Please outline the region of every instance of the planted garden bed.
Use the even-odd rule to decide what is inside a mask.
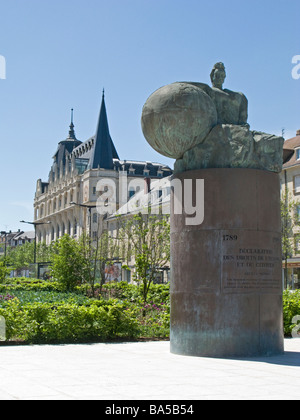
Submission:
[[[6,342],[23,343],[67,343],[100,342],[129,340],[169,339],[169,285],[152,285],[149,297],[149,302],[145,304],[142,299],[142,293],[138,286],[129,285],[125,283],[120,283],[105,285],[102,291],[103,297],[97,292],[99,285],[95,285],[94,295],[98,297],[91,296],[91,291],[85,286],[77,287],[75,292],[62,292],[59,286],[53,282],[23,281],[16,280],[7,285],[0,285],[0,316],[4,316],[6,323]]]

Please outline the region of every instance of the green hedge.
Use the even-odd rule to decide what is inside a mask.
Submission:
[[[34,303],[22,305],[19,300],[15,298],[7,302],[6,306],[0,309],[0,316],[4,317],[6,321],[6,340],[23,341],[30,343],[66,343],[96,341],[105,341],[122,337],[133,338],[137,337],[141,331],[137,320],[129,309],[124,309],[123,305],[117,303],[102,305],[95,303],[88,306],[81,306],[72,304]]]
[[[59,283],[54,281],[33,280],[23,278],[19,279],[10,279],[8,284],[0,284],[0,293],[2,294],[7,292],[11,292],[20,290],[25,291],[48,291],[61,292],[64,290]]]
[[[283,296],[283,310],[284,328],[284,332],[286,336],[290,336],[292,330],[295,325],[292,322],[293,317],[300,315],[300,290],[296,290],[298,291],[284,291]]]
[[[141,291],[139,287],[125,282],[104,284],[103,289],[105,298],[92,299],[87,297],[89,286],[85,285],[78,287],[75,293],[62,293],[59,283],[26,279],[11,280],[11,284],[0,285],[0,314],[6,319],[8,340],[21,340],[33,343],[44,342],[56,342],[103,341],[120,337],[162,337],[169,337],[170,311],[170,302],[169,285],[151,285],[148,302],[144,307],[142,303]],[[283,306],[284,332],[285,336],[290,336],[294,325],[292,321],[293,317],[300,314],[300,290],[296,291],[283,291]],[[95,284],[96,288],[101,286]]]
[[[61,291],[61,286],[57,282],[34,280],[24,278],[10,280],[10,284],[0,285],[0,315],[5,318],[7,327],[6,336],[7,340],[16,341],[24,341],[30,343],[58,343],[100,341],[123,338],[168,338],[170,320],[169,285],[152,285],[149,296],[151,299],[147,305],[143,305],[140,288],[124,282],[107,284],[103,287],[104,297],[91,298],[89,293],[90,285],[84,285],[77,287],[75,293],[68,293]],[[101,286],[95,284],[96,288]]]

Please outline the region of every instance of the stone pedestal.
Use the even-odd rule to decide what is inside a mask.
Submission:
[[[171,287],[171,352],[175,354],[209,357],[245,357],[280,354],[283,350],[282,284],[281,251],[280,188],[278,174],[266,171],[251,169],[207,169],[184,172],[176,175],[174,179],[180,179],[184,190],[184,180],[193,180],[193,198],[195,199],[196,179],[204,179],[204,223],[194,226],[186,224],[187,214],[174,214],[174,208],[171,209],[171,268],[172,272]]]

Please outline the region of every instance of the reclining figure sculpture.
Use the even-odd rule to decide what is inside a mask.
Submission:
[[[251,131],[248,122],[248,101],[244,94],[223,88],[226,75],[224,64],[219,62],[215,64],[211,74],[212,88],[205,83],[187,82],[177,82],[163,87],[154,92],[145,103],[142,114],[142,130],[147,141],[158,152],[166,156],[176,159],[174,169],[175,173],[198,169],[217,168],[250,168],[270,171],[278,173],[282,170],[283,138],[257,131]]]

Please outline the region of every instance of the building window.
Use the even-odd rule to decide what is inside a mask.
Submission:
[[[97,213],[94,213],[93,216],[93,223],[97,223],[98,219],[98,217]]]
[[[92,194],[95,195],[96,195],[96,187],[93,187],[92,190]]]
[[[126,275],[125,273],[126,279],[126,280],[129,284],[131,281],[131,270],[129,269],[127,270],[126,271]]]
[[[299,160],[300,160],[300,149],[296,149],[296,159]]]
[[[129,199],[133,197],[135,194],[135,189],[132,187],[130,187],[129,192]]]
[[[297,223],[300,223],[300,204],[297,204],[295,208],[295,218]]]
[[[77,235],[77,221],[75,218],[74,223],[74,227],[73,231],[74,235]]]
[[[300,192],[300,176],[298,175],[299,176],[295,176],[294,179],[294,192],[295,194],[299,194]]]

